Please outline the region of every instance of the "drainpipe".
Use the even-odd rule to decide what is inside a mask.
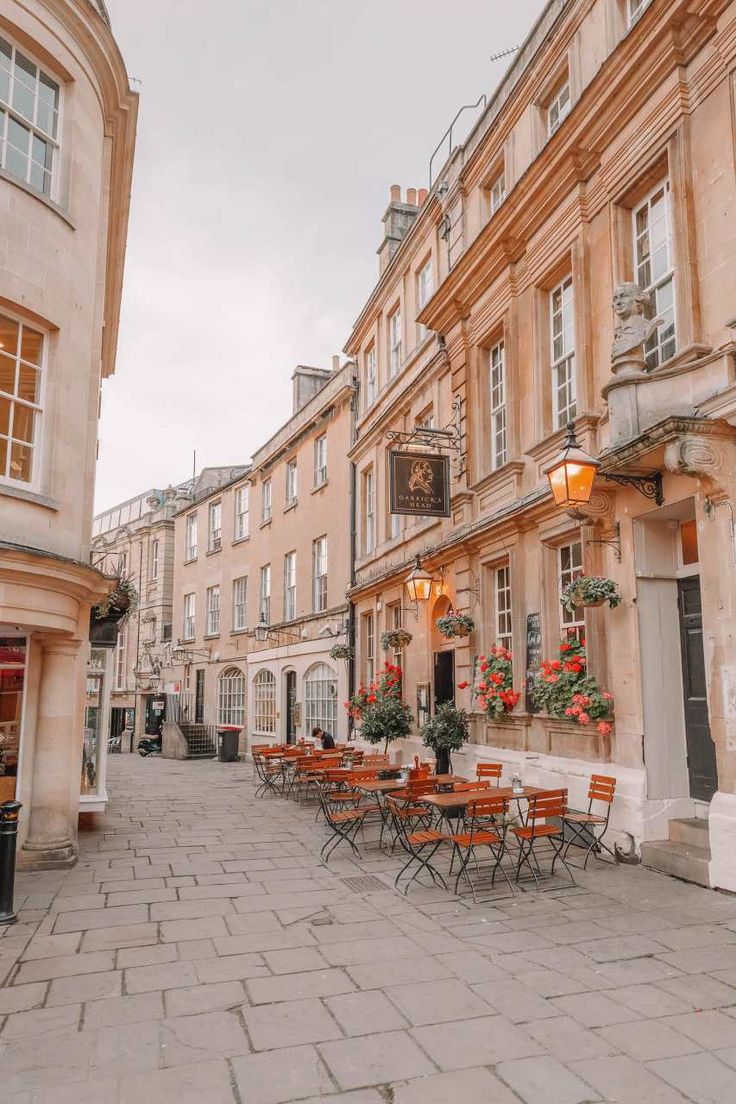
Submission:
[[[356,465],[351,460],[349,478],[349,521],[350,543],[350,588],[354,587],[356,580],[355,568],[357,547]],[[355,668],[356,618],[354,601],[350,597],[348,612],[348,643],[353,647],[353,654],[348,661],[348,697],[352,697],[355,691]],[[351,400],[351,447],[357,438],[356,428],[359,400],[359,376],[357,370],[357,362],[354,362],[356,370],[353,382],[353,394]],[[354,720],[350,714],[348,720],[348,739],[351,738],[354,728]]]

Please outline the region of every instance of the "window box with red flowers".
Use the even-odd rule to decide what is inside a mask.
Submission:
[[[521,697],[513,688],[513,657],[511,651],[500,645],[492,647],[487,655],[480,655],[478,659],[480,676],[473,687],[472,691],[477,707],[489,720],[497,722],[513,711]]]
[[[550,716],[584,727],[593,725],[601,737],[608,738],[612,731],[613,698],[611,694],[601,689],[596,681],[587,671],[587,659],[584,640],[580,641],[572,638],[560,642],[558,659],[542,661],[539,671],[533,676],[532,693],[536,704]]]

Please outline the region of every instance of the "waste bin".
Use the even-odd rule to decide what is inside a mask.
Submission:
[[[241,730],[239,726],[226,725],[218,727],[217,731],[218,739],[218,758],[220,762],[236,762],[238,758],[239,739]]]

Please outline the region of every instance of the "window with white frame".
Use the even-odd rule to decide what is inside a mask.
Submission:
[[[295,457],[286,464],[286,506],[295,504],[298,496],[297,477],[297,461]]]
[[[38,454],[40,445],[43,395],[44,339],[40,331],[0,314],[0,479],[31,486],[38,481]]]
[[[575,329],[573,287],[572,277],[567,277],[552,290],[549,294],[551,338],[554,429],[562,428],[576,416]]]
[[[376,352],[375,344],[372,344],[365,354],[365,410],[372,406],[376,399],[377,391],[377,375]]]
[[[327,435],[325,432],[315,439],[314,446],[314,486],[317,487],[326,483],[328,475],[327,470]]]
[[[184,596],[183,627],[183,640],[193,640],[195,637],[196,626],[195,613],[195,593],[189,593]]]
[[[512,649],[512,603],[510,566],[507,564],[496,569],[494,573],[496,636],[496,643],[510,650]]]
[[[417,277],[417,304],[418,312],[420,312],[428,302],[434,291],[434,278],[432,257],[430,257],[425,263],[419,271]],[[419,342],[423,342],[428,333],[427,327],[420,323],[418,327],[418,338]]]
[[[650,0],[627,0],[627,19],[629,27],[633,26],[638,20],[649,5]]]
[[[283,612],[284,620],[291,620],[295,618],[296,614],[296,578],[297,556],[296,551],[291,551],[284,556],[284,605]]]
[[[375,674],[375,621],[373,611],[363,615],[363,665],[364,685],[367,687],[374,680]]]
[[[197,514],[191,514],[186,517],[185,552],[185,561],[196,559],[198,554],[198,521]]]
[[[492,348],[490,354],[490,389],[491,453],[492,470],[496,470],[507,462],[507,417],[506,394],[505,357],[505,345],[502,340]]]
[[[118,574],[121,576],[126,576],[128,571],[128,551],[123,551],[125,552],[120,553],[118,570]]]
[[[261,734],[274,734],[276,727],[276,679],[274,674],[266,669],[262,669],[256,675],[253,683],[254,713],[253,720],[256,733]]]
[[[547,119],[548,135],[551,137],[557,130],[569,113],[571,109],[571,95],[569,82],[566,78],[565,81],[556,89],[547,106]]]
[[[362,475],[363,521],[363,554],[370,554],[375,548],[374,480],[373,469],[369,468]]]
[[[327,609],[328,603],[328,555],[327,536],[322,536],[313,541],[312,563],[313,567],[313,613],[321,612]]]
[[[491,183],[489,189],[489,195],[490,215],[492,216],[502,205],[506,197],[506,184],[505,171],[503,169]]]
[[[664,323],[654,332],[645,346],[646,365],[651,371],[674,355],[676,350],[674,267],[669,181],[664,179],[633,211],[634,252],[637,284],[648,292],[650,300],[646,313],[649,318],[661,317]]]
[[[267,564],[260,567],[259,590],[259,619],[270,625],[271,580],[271,565]]]
[[[58,83],[5,38],[0,37],[0,166],[8,173],[43,195],[52,197],[58,150],[60,88]]]
[[[234,632],[242,631],[246,628],[247,622],[247,577],[243,576],[233,580],[232,613],[232,626]]]
[[[389,317],[389,374],[390,378],[396,376],[400,369],[403,357],[402,326],[401,308],[398,305]]]
[[[228,667],[220,674],[217,684],[218,701],[217,720],[218,725],[235,725],[243,727],[245,722],[245,677],[242,671],[234,667]]]
[[[250,488],[247,484],[236,489],[234,496],[234,539],[239,540],[246,539],[249,535],[249,496]]]
[[[218,584],[207,588],[206,595],[206,631],[208,636],[218,635],[220,630],[220,588]]]
[[[156,539],[152,541],[150,555],[150,578],[154,581],[158,579],[160,564],[160,541]]]
[[[581,541],[574,541],[559,548],[557,553],[558,557],[558,595],[561,596],[566,586],[584,574],[583,568],[582,545]],[[571,612],[560,604],[561,616],[561,628],[563,636],[567,636],[579,638],[583,637],[585,628],[583,607],[576,607]]]
[[[115,690],[121,691],[126,689],[126,657],[127,635],[127,625],[119,629],[116,648],[115,661]]]
[[[271,479],[267,479],[262,483],[261,494],[261,522],[265,523],[271,520],[272,514],[272,488]]]
[[[209,505],[208,516],[208,551],[212,552],[220,550],[222,545],[221,511],[221,502],[217,501]]]
[[[308,733],[316,726],[334,735],[337,725],[337,694],[338,688],[336,672],[325,663],[318,663],[307,671],[304,681],[305,725]]]

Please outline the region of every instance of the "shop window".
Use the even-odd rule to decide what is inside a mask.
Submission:
[[[24,637],[0,637],[0,802],[14,799],[16,795],[16,784],[22,726],[22,715],[27,656],[27,643]]]
[[[218,725],[237,725],[243,728],[245,721],[245,677],[241,670],[234,667],[224,669],[218,679]]]
[[[699,559],[697,528],[695,519],[682,522],[680,526],[681,562],[683,566],[690,566],[698,563]]]
[[[314,727],[318,727],[332,734],[336,732],[337,720],[337,678],[335,672],[327,664],[321,663],[312,667],[307,673],[304,680],[305,720],[307,733],[311,732]]]
[[[276,729],[276,679],[274,674],[266,669],[261,669],[254,678],[254,728],[257,734],[274,734]]]

